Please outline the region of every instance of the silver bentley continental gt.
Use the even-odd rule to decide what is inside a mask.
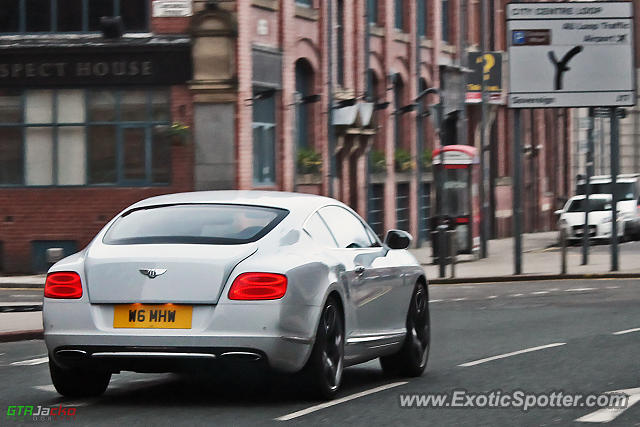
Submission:
[[[59,393],[66,396],[96,396],[106,391],[112,374],[125,370],[139,372],[173,372],[195,367],[216,370],[230,362],[263,364],[266,369],[301,375],[315,395],[329,400],[338,392],[344,367],[379,358],[383,371],[394,375],[419,376],[424,371],[429,353],[430,331],[427,282],[423,269],[407,250],[412,237],[404,231],[390,230],[382,243],[370,228],[350,207],[330,198],[296,193],[244,191],[216,191],[166,195],[146,199],[125,209],[106,225],[83,251],[63,259],[51,268],[46,279],[43,318],[52,382]]]

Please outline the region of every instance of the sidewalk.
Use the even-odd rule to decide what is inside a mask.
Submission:
[[[0,313],[0,342],[18,341],[32,339],[41,339],[43,335],[43,323],[41,310],[32,312]]]
[[[580,265],[582,259],[580,246],[573,246],[568,248],[567,262],[567,274],[573,277],[577,275],[609,275],[613,278],[616,274],[625,275],[640,275],[640,263],[638,263],[638,244],[634,242],[619,245],[619,272],[610,272],[611,257],[608,244],[591,245],[590,249],[589,264],[585,266]],[[456,280],[471,282],[475,279],[484,280],[491,278],[502,281],[507,281],[514,278],[514,255],[513,250],[514,238],[492,240],[488,242],[489,258],[469,261],[470,256],[460,254],[456,268]],[[524,277],[535,276],[542,278],[549,278],[560,275],[561,269],[561,253],[557,243],[557,231],[539,233],[523,234],[522,272]],[[431,249],[428,243],[422,248],[410,250],[424,267],[430,281],[439,283],[439,265],[432,265]],[[447,266],[446,277],[450,277],[450,266]]]

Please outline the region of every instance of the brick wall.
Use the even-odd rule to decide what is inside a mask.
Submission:
[[[85,246],[95,235],[113,216],[132,203],[155,195],[193,190],[192,148],[188,146],[173,146],[172,151],[172,182],[170,186],[154,187],[137,187],[133,188],[121,187],[110,188],[88,187],[62,188],[0,188],[0,240],[3,244],[4,258],[3,263],[4,273],[29,273],[31,269],[31,242],[35,240],[70,240],[75,241],[79,249]]]

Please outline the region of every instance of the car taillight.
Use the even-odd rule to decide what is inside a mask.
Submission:
[[[82,286],[80,276],[74,272],[54,272],[47,276],[45,285],[44,296],[48,298],[65,299],[77,299],[82,297]]]
[[[229,299],[234,300],[269,300],[282,298],[285,295],[287,287],[287,276],[273,273],[243,273],[236,278],[233,283],[229,292]]]

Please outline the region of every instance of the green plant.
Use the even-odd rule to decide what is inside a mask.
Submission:
[[[415,162],[412,158],[411,154],[408,150],[401,148],[397,148],[395,152],[395,167],[396,171],[401,172],[405,172],[413,170],[415,167]]]
[[[174,122],[166,131],[167,135],[170,139],[176,143],[185,144],[189,141],[189,136],[190,138],[191,132],[190,127],[178,122]]]
[[[310,148],[299,148],[297,155],[297,167],[298,173],[305,174],[313,174],[320,173],[322,164],[321,154]]]
[[[432,166],[432,162],[433,160],[432,155],[432,151],[430,150],[425,150],[424,152],[423,150],[421,161],[422,161],[422,165],[424,168],[428,168]]]
[[[372,150],[371,155],[371,167],[373,173],[382,173],[386,171],[386,157],[384,152],[380,150]]]

